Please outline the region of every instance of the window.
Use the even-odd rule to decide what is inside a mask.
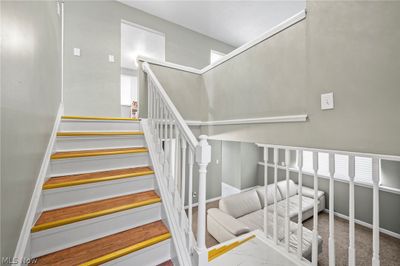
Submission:
[[[220,59],[224,56],[225,56],[225,54],[214,50],[211,50],[210,53],[210,64],[212,64]]]
[[[137,77],[133,76],[125,75],[121,75],[121,105],[130,106],[131,106],[132,102],[133,101],[137,101],[138,96],[137,93]]]
[[[355,182],[361,183],[372,184],[372,158],[362,157],[355,156]],[[347,155],[335,154],[335,173],[334,178],[345,180],[349,180],[348,170],[349,158]],[[319,165],[318,174],[324,176],[329,176],[329,153],[318,153],[318,163]],[[311,151],[303,151],[303,171],[309,173],[313,173],[313,155]]]

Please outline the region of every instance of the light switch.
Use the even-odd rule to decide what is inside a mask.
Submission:
[[[321,109],[324,110],[334,109],[334,103],[333,92],[330,93],[322,94],[321,95]]]
[[[80,49],[78,48],[74,48],[73,50],[74,56],[80,56]]]
[[[109,55],[108,58],[109,62],[115,62],[114,55]]]

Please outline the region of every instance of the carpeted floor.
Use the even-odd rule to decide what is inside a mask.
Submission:
[[[356,224],[355,228],[356,244],[356,265],[365,266],[371,265],[372,251],[372,230],[370,229]],[[381,233],[380,236],[380,266],[400,266],[400,240]],[[335,217],[335,239],[336,265],[347,265],[348,255],[348,221],[341,218]],[[319,234],[323,240],[322,252],[319,256],[319,265],[329,265],[328,260],[329,259],[328,255],[329,217],[327,213],[320,213],[318,217]],[[219,243],[207,232],[206,239],[206,243],[207,247],[211,247]],[[193,229],[195,233],[197,230],[197,208],[193,208]],[[304,226],[311,230],[313,225],[313,219],[311,218],[304,222]],[[218,201],[207,203],[207,209],[218,207]]]

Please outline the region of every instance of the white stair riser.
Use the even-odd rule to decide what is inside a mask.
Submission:
[[[114,170],[114,169],[127,168],[146,166],[150,165],[150,160],[149,156],[147,152],[141,152],[139,153],[135,153],[115,155],[85,157],[51,160],[50,167],[50,176],[55,176],[75,174],[99,171]]]
[[[58,227],[33,233],[31,235],[31,256],[36,257],[87,242],[136,227],[159,220],[161,216],[161,203],[157,203],[146,206],[112,214],[98,217]]]
[[[109,181],[74,186],[43,190],[43,210],[54,209],[103,199],[146,191],[153,190],[155,186],[155,182],[154,175],[147,175],[145,176],[140,176]]]
[[[60,126],[59,131],[63,132],[70,131],[140,131],[140,122],[124,121],[115,121],[93,120],[94,121],[88,120],[62,120]]]
[[[103,149],[112,148],[117,148],[140,147],[145,147],[146,145],[143,135],[129,135],[125,136],[92,136],[84,137],[80,136],[74,137],[57,137],[56,144],[54,148],[54,152],[66,151],[81,150]]]
[[[172,243],[171,238],[163,241],[143,249],[142,249],[106,263],[102,264],[104,266],[111,266],[109,265],[118,266],[134,265],[147,266],[153,266],[158,265],[162,263],[171,259],[171,247]]]

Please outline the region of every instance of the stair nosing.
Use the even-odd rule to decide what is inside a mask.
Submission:
[[[60,131],[62,132],[57,132],[57,137],[74,137],[79,136],[83,137],[88,136],[126,136],[132,135],[133,136],[139,135],[144,135],[144,131]]]
[[[169,232],[151,238],[143,241],[139,243],[126,247],[108,254],[99,257],[91,260],[84,263],[79,264],[79,266],[90,266],[99,265],[107,262],[124,256],[145,248],[149,247],[166,240],[171,238],[171,233]]]
[[[62,219],[38,225],[34,225],[31,229],[32,234],[33,233],[54,228],[73,223],[86,220],[115,213],[127,210],[141,207],[161,202],[161,197],[154,198],[133,203],[98,211],[72,217]]]
[[[69,181],[64,182],[56,184],[44,184],[42,189],[46,190],[58,188],[74,186],[88,184],[116,180],[134,177],[142,176],[151,175],[155,173],[154,170],[148,170],[146,171],[145,171],[134,173],[127,174],[113,175],[102,177],[83,180]],[[54,178],[58,178],[56,177],[51,177]]]
[[[133,147],[130,149],[121,150],[109,149],[110,150],[115,150],[113,151],[105,151],[102,149],[104,151],[98,152],[94,152],[95,150],[79,150],[74,154],[57,155],[57,152],[51,155],[51,159],[53,160],[68,159],[72,158],[91,157],[99,156],[118,155],[122,154],[139,153],[143,153],[148,152],[148,148],[146,147]],[[94,153],[84,153],[87,151],[94,151],[92,152]]]
[[[95,120],[116,121],[129,121],[136,122],[141,120],[137,118],[132,118],[114,117],[105,117],[87,116],[63,116],[60,118],[67,120]]]

